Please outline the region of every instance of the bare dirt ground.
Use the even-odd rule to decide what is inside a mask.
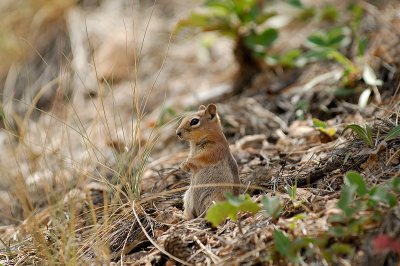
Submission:
[[[53,1],[45,5],[37,0],[4,1],[0,6],[0,58],[0,93],[0,265],[48,264],[209,265],[301,264],[326,265],[399,265],[400,248],[378,252],[373,240],[381,233],[400,240],[400,208],[383,205],[378,208],[383,219],[371,219],[357,227],[356,233],[340,236],[326,233],[339,224],[350,227],[352,221],[332,221],[331,216],[339,213],[338,203],[346,172],[351,170],[359,172],[370,187],[400,176],[400,137],[382,142],[388,132],[399,124],[400,104],[400,21],[398,1],[359,1],[365,11],[361,29],[368,38],[365,61],[372,67],[383,85],[374,89],[367,105],[361,111],[357,101],[366,84],[357,81],[359,90],[352,97],[342,98],[332,93],[339,85],[340,64],[329,61],[320,61],[289,70],[279,67],[265,67],[239,95],[230,94],[237,67],[232,53],[233,41],[211,35],[171,34],[176,24],[200,4],[196,1],[115,1],[111,0]],[[282,201],[282,214],[276,219],[261,212],[254,215],[244,212],[237,217],[240,223],[228,220],[214,229],[202,218],[188,221],[182,215],[182,196],[189,183],[189,175],[179,169],[179,165],[187,156],[189,148],[175,137],[175,129],[181,114],[210,102],[216,102],[231,149],[238,163],[243,193],[247,193],[259,204],[263,197],[277,195]],[[280,37],[270,52],[281,52],[301,45],[316,27],[316,23],[302,24],[282,18],[278,22]],[[289,260],[275,250],[274,230],[281,230],[295,243],[311,238],[325,240],[324,249],[311,239],[306,246],[315,253],[300,248],[301,262]],[[347,124],[370,124],[376,146],[370,147],[354,134],[341,134]],[[338,131],[329,138],[313,126],[312,118],[319,118]],[[366,208],[355,217],[372,217],[374,210]],[[295,197],[288,195],[287,187],[296,186]],[[287,6],[275,2],[274,8],[285,11]],[[335,256],[330,262],[325,255],[330,252]],[[317,6],[328,1],[316,1]]]

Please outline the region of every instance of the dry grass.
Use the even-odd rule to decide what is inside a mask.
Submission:
[[[221,73],[231,72],[231,57],[226,57],[231,45],[222,42],[223,50],[216,49],[218,56],[202,65],[194,59],[192,45],[186,45],[183,54],[189,58],[184,62],[180,44],[167,32],[151,31],[153,21],[174,24],[174,19],[168,19],[171,11],[177,17],[194,4],[175,9],[164,3],[138,6],[139,1],[103,1],[50,1],[9,1],[0,19],[0,56],[8,54],[0,64],[0,79],[5,84],[1,94],[0,117],[0,144],[3,148],[0,157],[0,264],[8,265],[57,264],[67,265],[124,263],[131,264],[213,264],[218,265],[287,263],[283,260],[271,257],[273,229],[285,230],[290,236],[318,236],[328,230],[327,217],[337,210],[336,205],[345,172],[350,169],[361,171],[369,184],[383,183],[387,179],[399,175],[399,140],[393,140],[381,151],[379,160],[373,162],[361,141],[346,136],[321,145],[319,133],[312,128],[309,116],[303,121],[297,120],[295,100],[300,98],[315,102],[322,99],[335,110],[325,119],[339,128],[350,122],[375,121],[376,137],[398,124],[400,112],[398,88],[393,84],[399,84],[398,63],[392,64],[381,95],[382,104],[371,105],[364,113],[358,113],[356,105],[339,102],[329,93],[338,66],[321,62],[304,68],[294,81],[280,81],[282,69],[277,69],[260,76],[248,90],[236,97],[220,99],[219,109],[239,167],[244,192],[249,192],[258,203],[262,195],[279,194],[284,204],[283,215],[277,221],[260,213],[254,216],[240,213],[241,233],[236,223],[228,221],[218,228],[212,228],[202,219],[187,221],[183,218],[181,196],[187,185],[188,175],[176,167],[188,155],[174,139],[174,123],[179,119],[177,113],[205,98],[200,94],[195,97],[168,98],[167,89],[187,87],[190,94],[206,87],[217,90],[212,84],[224,82]],[[113,32],[113,7],[119,11],[123,21],[115,30],[116,50],[121,53],[112,57],[120,67],[110,65],[102,42],[111,37],[103,32]],[[365,237],[353,240],[365,256],[342,259],[340,263],[354,263],[371,255],[363,245],[369,240]],[[385,38],[391,39],[394,33],[382,27],[369,50],[378,49]],[[296,181],[299,187],[297,191],[301,206],[295,208],[284,186],[292,186]],[[372,57],[371,62],[380,66],[384,74],[388,62]],[[286,84],[279,95],[271,95],[271,87],[281,87]],[[380,11],[368,5],[372,21]],[[170,52],[182,66],[166,60]],[[368,233],[389,226],[377,223]],[[398,217],[393,209],[388,215],[396,223]],[[396,52],[394,47],[386,50],[388,57]],[[307,262],[320,261],[320,257],[311,257]],[[304,214],[303,218],[296,220],[297,214]]]
[[[141,93],[136,80],[142,75],[139,71],[143,45],[146,38],[147,26],[139,49],[134,51],[135,57],[130,72],[134,73],[135,78],[130,84],[132,99],[130,112],[118,109],[112,84],[98,76],[96,63],[90,53],[94,48],[91,43],[87,25],[85,47],[70,47],[68,52],[61,50],[48,53],[40,48],[36,51],[38,58],[28,61],[28,67],[32,67],[37,59],[48,68],[59,66],[58,74],[54,77],[26,74],[34,80],[26,79],[26,83],[33,88],[34,97],[24,96],[20,99],[13,87],[18,85],[18,79],[9,72],[3,95],[4,127],[1,132],[6,141],[0,164],[2,179],[0,188],[9,192],[4,194],[5,202],[1,201],[1,241],[2,245],[1,262],[8,264],[52,264],[77,265],[95,255],[94,262],[109,264],[111,259],[115,259],[122,250],[131,250],[132,240],[141,241],[134,235],[142,232],[132,224],[131,229],[124,227],[127,220],[134,221],[130,205],[140,199],[143,170],[163,127],[143,128],[142,121],[147,118],[145,113],[147,102],[157,81],[156,77],[150,90],[146,94]],[[52,43],[52,37],[44,35],[45,29],[63,21],[64,14],[74,16],[72,6],[75,2],[53,1],[50,5],[40,1],[25,2],[24,10],[14,9],[12,5],[2,10],[15,10],[2,18],[2,29],[16,28],[13,23],[22,22],[21,32],[13,32],[32,46],[39,44],[43,47]],[[88,69],[77,69],[81,65],[73,62],[67,53],[74,53],[80,49],[89,53],[97,80],[94,84],[81,75]],[[28,53],[32,47],[20,47],[10,44],[2,47],[2,53],[8,54],[10,62],[18,61]],[[69,27],[69,32],[72,44],[80,44],[74,32],[81,30]],[[69,93],[71,83],[82,88],[84,93]],[[95,93],[87,94],[90,99],[86,104],[79,97],[84,97],[86,92],[94,89]],[[9,50],[11,46],[22,54],[14,57]],[[46,106],[42,109],[38,102],[47,98]],[[13,69],[7,60],[0,67]],[[26,31],[27,24],[33,28],[34,32]],[[167,44],[164,63],[167,56],[169,44]],[[46,97],[50,89],[54,91],[50,96]],[[126,36],[135,34],[126,30]],[[36,89],[35,83],[44,84]],[[14,106],[22,106],[17,112]],[[31,23],[40,19],[40,24]],[[10,21],[16,13],[17,19]],[[54,56],[62,59],[53,61]],[[150,14],[147,25],[152,20]],[[82,108],[88,109],[85,115]],[[125,54],[129,52],[127,44]],[[12,40],[13,35],[6,38]],[[163,63],[158,71],[162,71]],[[142,135],[147,130],[147,136]],[[31,121],[36,117],[36,122]]]

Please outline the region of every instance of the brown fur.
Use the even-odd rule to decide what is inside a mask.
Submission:
[[[231,184],[240,184],[237,164],[230,151],[228,142],[224,136],[218,114],[216,105],[211,104],[206,107],[201,105],[198,111],[183,118],[181,123],[177,130],[177,135],[184,140],[189,141],[190,145],[190,153],[188,158],[185,162],[181,163],[181,169],[192,173],[190,186],[184,196],[184,213],[187,218],[190,219],[203,215],[213,201],[225,200],[225,192],[231,192],[236,195],[239,194],[239,187],[235,186],[216,186],[212,184],[230,183]],[[197,125],[189,125],[193,118],[200,120]]]

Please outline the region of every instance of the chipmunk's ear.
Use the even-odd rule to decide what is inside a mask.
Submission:
[[[217,112],[217,108],[215,104],[209,104],[206,109],[206,111],[210,116],[209,120],[210,119],[211,120],[216,116]]]
[[[202,110],[206,110],[206,107],[204,105],[200,105],[198,110],[201,111]]]

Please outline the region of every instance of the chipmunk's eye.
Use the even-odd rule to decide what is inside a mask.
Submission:
[[[199,123],[199,119],[195,118],[193,118],[190,122],[190,124],[191,126],[196,125]]]

